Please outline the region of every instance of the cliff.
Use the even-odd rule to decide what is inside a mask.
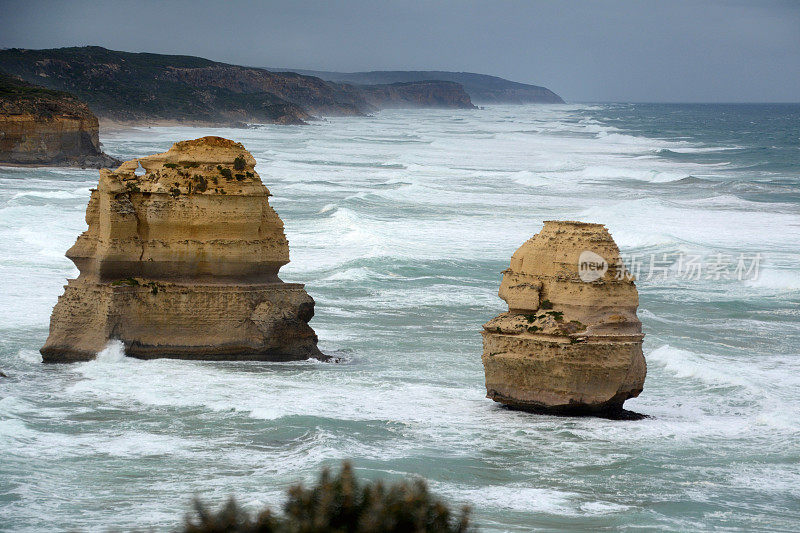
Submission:
[[[430,85],[418,87],[415,95],[413,88],[371,89],[326,82],[319,78],[290,72],[272,72],[264,69],[225,64],[197,57],[111,51],[100,47],[74,47],[44,50],[8,49],[0,51],[0,69],[52,89],[72,92],[88,104],[101,119],[126,122],[144,122],[159,120],[196,123],[228,124],[259,123],[301,124],[315,116],[362,115],[376,108],[367,101],[396,103],[402,100],[405,106],[415,100],[420,106],[454,105],[454,87]],[[463,107],[473,107],[465,93],[457,97]],[[436,90],[443,90],[443,95],[435,95]]]
[[[363,114],[363,110],[359,105],[358,95],[350,95],[334,84],[329,84],[318,78],[292,73],[274,73],[266,70],[214,63],[203,67],[194,67],[169,65],[158,75],[160,79],[183,84],[194,88],[212,87],[238,94],[273,95],[302,108],[306,119],[311,115],[347,116]]]
[[[475,109],[468,95],[460,84],[443,81],[421,81],[414,82],[359,86],[355,88],[360,92],[367,103],[379,109],[433,107],[440,108]]]
[[[348,73],[321,71],[299,70],[300,73],[318,77],[331,82],[361,85],[386,84],[431,81],[447,81],[461,84],[473,103],[497,103],[514,104],[537,103],[564,103],[562,98],[546,87],[516,82],[499,77],[467,72],[429,71],[377,71]]]
[[[641,324],[636,315],[638,295],[634,282],[627,275],[616,245],[604,225],[577,222],[547,221],[540,232],[520,247],[512,256],[510,268],[505,271],[498,295],[507,302],[509,310],[486,323],[483,330],[484,352],[482,357],[486,377],[487,397],[511,407],[538,412],[561,414],[600,414],[613,415],[621,412],[624,400],[637,396],[642,390],[646,373],[646,365],[642,350]]]
[[[174,79],[170,69],[202,69],[221,64],[195,57],[137,53],[116,52],[99,47],[75,47],[69,48],[42,50],[9,49],[0,51],[0,69],[51,89],[69,91],[87,103],[100,118],[118,121],[140,122],[151,120],[166,120],[231,124],[248,121],[287,124],[301,124],[311,116],[298,105],[271,93],[234,91],[219,86],[207,85],[196,86]]]
[[[277,271],[290,260],[282,221],[268,203],[270,194],[254,170],[255,160],[241,144],[217,137],[206,137],[177,143],[167,152],[126,162],[114,171],[101,170],[98,188],[92,191],[86,213],[88,228],[66,254],[80,270],[79,278],[69,281],[52,314],[49,337],[41,351],[45,362],[65,362],[92,359],[112,338],[123,341],[126,355],[143,358],[161,357],[232,360],[282,360],[324,357],[316,347],[317,337],[307,323],[313,316],[314,302],[301,285],[281,282]]]
[[[102,153],[99,140],[98,119],[84,103],[68,93],[44,89],[0,73],[0,163],[27,165],[56,165],[90,167],[105,167],[116,166],[121,162]]]

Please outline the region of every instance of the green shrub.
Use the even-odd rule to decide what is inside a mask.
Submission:
[[[195,501],[195,516],[187,519],[183,533],[219,533],[226,532],[249,533],[364,533],[469,532],[469,508],[463,508],[457,518],[453,516],[449,508],[429,492],[424,480],[402,481],[386,486],[381,482],[361,484],[355,477],[349,464],[345,463],[338,474],[332,476],[328,469],[324,469],[317,484],[309,488],[298,485],[289,489],[287,502],[283,506],[284,515],[276,516],[267,508],[253,518],[232,499],[216,513],[208,511],[202,503]]]
[[[246,162],[245,158],[241,155],[240,155],[235,158],[234,163],[234,169],[238,171],[240,171],[244,170],[246,166]]]
[[[545,314],[553,316],[554,319],[558,322],[562,321],[563,319],[563,312],[561,311],[547,311]]]
[[[218,166],[218,169],[220,173],[224,178],[228,179],[232,179],[232,172],[230,168]]]
[[[166,163],[165,162],[164,167],[172,169],[176,169],[178,166],[177,164],[173,163]]]
[[[208,186],[208,182],[203,176],[199,174],[195,174],[193,177],[193,181],[195,184],[193,189],[197,192],[203,192],[207,190]]]

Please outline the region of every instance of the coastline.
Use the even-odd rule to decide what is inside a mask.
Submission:
[[[247,129],[250,124],[243,122],[233,122],[229,123],[210,121],[195,120],[155,119],[132,120],[128,121],[111,119],[98,117],[99,122],[100,132],[120,132],[140,128],[163,127],[177,127],[200,128],[212,127],[219,128],[230,128]]]

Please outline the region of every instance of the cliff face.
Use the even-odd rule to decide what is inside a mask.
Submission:
[[[0,163],[31,165],[73,165],[87,167],[102,167],[119,165],[119,161],[104,154],[100,147],[98,121],[85,104],[68,93],[46,90],[0,74]]]
[[[268,203],[269,192],[254,170],[255,159],[238,143],[215,136],[176,143],[168,152],[126,162],[114,171],[102,170],[98,188],[92,192],[86,214],[88,228],[66,254],[80,270],[80,277],[69,281],[51,316],[50,334],[41,352],[45,362],[63,362],[92,359],[112,338],[122,340],[127,355],[144,358],[167,357],[196,359],[281,360],[323,357],[316,346],[317,337],[307,323],[313,316],[314,302],[300,284],[283,283],[278,277],[279,268],[289,262],[289,250],[281,220]]]
[[[460,84],[443,81],[422,81],[420,82],[396,83],[391,84],[359,86],[356,90],[360,91],[367,103],[377,108],[403,108],[410,107],[415,108],[426,107],[471,109],[475,108],[468,95]]]
[[[302,107],[304,111],[313,115],[362,115],[364,110],[360,108],[358,96],[346,93],[316,77],[304,76],[294,73],[275,73],[260,69],[242,67],[220,64],[215,64],[210,66],[195,68],[168,67],[161,76],[161,79],[182,83],[194,87],[215,87],[236,93],[257,94],[272,94]]]
[[[621,411],[624,400],[637,396],[642,390],[646,373],[646,366],[642,350],[641,324],[637,318],[638,294],[633,281],[627,277],[617,247],[605,227],[599,224],[547,221],[542,230],[513,254],[510,267],[504,273],[499,294],[508,304],[509,310],[484,325],[484,364],[488,397],[509,406],[533,411],[564,414],[611,414]]]

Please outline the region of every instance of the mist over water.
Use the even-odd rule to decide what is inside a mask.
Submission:
[[[385,111],[369,118],[334,118],[304,126],[260,126],[252,129],[142,128],[104,135],[105,151],[124,160],[166,150],[175,141],[213,134],[241,141],[258,161],[256,169],[274,196],[269,200],[285,223],[293,261],[280,271],[283,281],[304,282],[317,303],[313,325],[323,351],[341,356],[343,363],[235,363],[129,359],[114,342],[92,363],[42,366],[38,352],[46,337],[50,312],[66,281],[78,272],[63,255],[83,229],[88,190],[98,182],[95,170],[0,168],[0,369],[11,377],[0,383],[0,530],[18,531],[133,529],[169,530],[179,525],[195,494],[216,505],[233,493],[246,506],[280,505],[284,489],[298,480],[312,481],[321,466],[352,458],[359,476],[372,479],[420,475],[453,504],[470,504],[483,531],[525,531],[535,528],[659,528],[677,531],[698,528],[796,530],[800,520],[800,213],[800,106],[541,105],[497,107],[471,111]],[[648,371],[644,392],[625,407],[652,417],[637,422],[539,416],[506,410],[484,397],[480,325],[506,309],[496,290],[512,253],[550,218],[605,223],[624,254],[645,261],[638,283]],[[757,279],[645,279],[651,254],[699,256],[761,254]]]

